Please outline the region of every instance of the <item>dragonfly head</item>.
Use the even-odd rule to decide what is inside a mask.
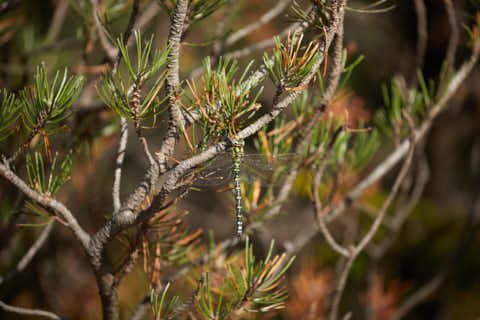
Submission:
[[[230,137],[229,139],[233,147],[244,147],[245,143],[244,140],[241,139],[235,136],[236,137]]]

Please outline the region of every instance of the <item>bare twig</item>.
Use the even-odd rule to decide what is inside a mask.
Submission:
[[[447,85],[449,80],[449,76],[454,67],[456,53],[458,45],[459,39],[459,29],[457,23],[456,15],[454,7],[452,0],[443,0],[445,8],[447,13],[450,30],[450,35],[449,39],[448,46],[445,58],[445,67],[443,76],[442,81],[439,85],[439,88],[437,92],[437,97],[440,97],[443,93],[444,89]]]
[[[427,297],[431,295],[435,291],[439,288],[446,278],[446,274],[442,272],[438,274],[431,280],[426,284],[419,289],[411,296],[397,309],[395,313],[390,319],[395,320],[403,319],[407,313]]]
[[[100,11],[98,0],[90,0],[93,7],[92,14],[93,12],[93,17],[100,41],[101,45],[108,57],[111,62],[115,61],[117,54],[117,49],[110,41],[107,36],[107,32],[101,22],[99,17]]]
[[[233,58],[238,59],[249,55],[256,51],[264,50],[265,49],[271,47],[275,44],[275,39],[271,38],[264,40],[241,49],[236,50],[227,54]],[[288,36],[288,34],[294,32],[300,28],[300,23],[294,23],[289,26],[280,32],[277,36],[279,39],[283,39]]]
[[[32,309],[20,307],[11,306],[7,304],[2,301],[0,301],[0,309],[4,310],[5,311],[19,314],[24,315],[31,316],[49,318],[47,319],[61,320],[61,317],[51,312],[37,309]]]
[[[322,177],[328,161],[331,156],[333,152],[336,139],[343,128],[339,128],[333,136],[328,148],[325,153],[314,179],[313,186],[314,203],[315,215],[318,226],[321,232],[324,236],[330,246],[338,253],[346,257],[350,257],[350,251],[345,248],[337,242],[331,234],[326,225],[325,218],[321,207],[321,203],[318,190],[319,190]]]
[[[338,316],[338,311],[340,302],[346,283],[349,273],[354,261],[373,238],[381,225],[387,210],[397,194],[401,184],[405,178],[409,169],[414,152],[415,140],[413,119],[404,111],[403,114],[409,124],[411,132],[411,141],[407,157],[386,200],[383,204],[374,222],[368,231],[359,243],[354,247],[350,248],[350,254],[341,275],[337,286],[335,290],[335,294],[333,299],[332,308],[330,315],[330,320],[336,320]]]
[[[447,65],[447,70],[451,70],[453,68],[455,60],[456,52],[458,46],[459,38],[459,29],[457,24],[457,20],[454,5],[452,0],[443,0],[447,14],[448,18],[448,22],[450,27],[450,34],[447,52],[445,60]]]
[[[4,277],[0,277],[0,286],[3,282],[7,281],[17,274],[21,272],[25,269],[35,256],[45,243],[49,236],[52,230],[54,225],[54,221],[51,221],[43,230],[38,238],[19,262],[14,270],[10,272]]]
[[[120,118],[121,123],[121,127],[120,140],[118,149],[117,153],[116,166],[114,175],[114,179],[112,195],[114,212],[116,212],[121,208],[120,192],[122,173],[122,167],[125,156],[126,149],[128,137],[128,124],[127,120],[123,117]]]
[[[56,40],[63,24],[65,19],[69,3],[67,0],[61,0],[57,1],[57,6],[54,13],[46,38],[46,43],[50,43]]]
[[[416,182],[409,200],[407,204],[402,207],[398,209],[394,216],[392,217],[390,225],[392,226],[394,230],[399,230],[403,225],[405,221],[408,217],[419,201],[422,195],[426,185],[429,179],[430,171],[426,156],[422,154],[420,157],[419,164],[417,182]]]
[[[339,304],[345,288],[348,276],[355,260],[357,256],[355,253],[355,247],[349,247],[350,254],[347,259],[344,267],[341,274],[336,289],[335,287],[335,292],[333,300],[332,307],[329,318],[330,320],[334,320],[338,318],[338,312]]]
[[[422,154],[418,170],[418,177],[411,195],[407,203],[396,210],[392,218],[388,219],[385,219],[385,226],[389,228],[392,231],[387,238],[377,245],[372,244],[368,249],[368,253],[371,255],[375,262],[381,259],[397,238],[406,220],[420,200],[429,177],[429,170],[427,161]]]
[[[140,30],[147,26],[154,17],[159,13],[161,9],[157,2],[154,1],[145,9],[141,16],[137,20],[133,29],[138,30]],[[134,42],[132,38],[129,41],[129,45]]]
[[[277,16],[290,4],[291,0],[281,0],[266,13],[253,23],[249,24],[245,27],[230,35],[226,40],[226,45],[229,46],[233,44],[246,36],[263,25],[267,23],[273,19]]]
[[[425,5],[424,0],[414,0],[415,5],[417,21],[417,48],[416,58],[415,69],[421,69],[423,65],[427,46],[428,39],[427,24],[427,17]],[[413,72],[413,79],[410,83],[416,83],[416,72]]]
[[[130,16],[129,21],[125,30],[123,34],[123,43],[127,48],[133,29],[135,24],[138,16],[139,10],[139,0],[133,0],[132,10]],[[113,54],[113,52],[105,51],[110,58],[111,64],[113,67],[112,73],[115,74],[122,57],[121,50],[117,46],[113,46],[116,53],[116,56],[114,60],[111,59],[110,54]]]
[[[212,48],[212,55],[216,64],[220,55],[223,55],[226,45],[226,39],[224,39],[224,35],[226,31],[227,22],[232,13],[233,8],[236,3],[234,0],[228,0],[225,6],[225,9],[223,13],[221,18],[217,24],[217,29],[215,34],[217,39],[214,44]]]

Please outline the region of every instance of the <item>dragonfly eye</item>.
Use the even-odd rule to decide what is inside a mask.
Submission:
[[[243,140],[236,138],[231,138],[230,141],[232,145],[232,146],[237,147],[243,147],[245,144],[244,140]]]

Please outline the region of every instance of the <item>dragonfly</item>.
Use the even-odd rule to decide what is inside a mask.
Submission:
[[[200,168],[193,183],[193,187],[212,187],[229,183],[233,180],[233,187],[232,191],[235,199],[235,218],[236,232],[237,236],[242,237],[244,230],[244,222],[241,189],[240,183],[244,176],[249,180],[259,179],[260,181],[268,184],[273,178],[274,169],[282,165],[286,165],[291,161],[298,158],[298,154],[290,153],[279,154],[271,157],[269,162],[264,154],[256,153],[245,154],[244,145],[244,140],[234,138],[230,139],[232,147],[225,154],[221,154],[203,168]]]

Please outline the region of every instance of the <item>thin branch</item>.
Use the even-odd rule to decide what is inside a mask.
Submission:
[[[141,16],[137,20],[133,29],[138,30],[140,30],[146,27],[155,16],[159,13],[161,9],[159,5],[158,6],[158,2],[154,1],[145,9]],[[129,40],[129,45],[134,42],[134,38]]]
[[[390,228],[391,232],[387,238],[377,245],[372,244],[368,249],[368,253],[372,256],[373,260],[378,261],[384,256],[387,251],[396,240],[406,220],[413,211],[413,210],[420,200],[429,177],[429,170],[427,160],[425,159],[425,155],[421,155],[420,166],[417,180],[409,200],[404,206],[395,211],[394,215],[389,220],[385,219],[385,226]]]
[[[411,141],[407,157],[386,200],[384,202],[373,224],[357,246],[350,248],[350,254],[345,267],[340,277],[339,282],[335,291],[335,295],[333,299],[332,308],[330,315],[330,320],[336,320],[338,316],[338,311],[341,298],[343,294],[350,271],[354,261],[373,238],[381,225],[387,210],[397,194],[400,187],[408,172],[413,156],[415,143],[414,126],[413,122],[406,112],[403,112],[411,129]]]
[[[275,38],[270,38],[253,44],[247,47],[239,49],[227,54],[232,58],[237,59],[247,56],[257,51],[263,50],[267,48],[272,47],[275,43]],[[300,28],[300,23],[293,23],[277,35],[278,39],[283,39],[287,37],[289,33],[293,33]]]
[[[314,203],[315,215],[318,226],[321,232],[324,236],[330,246],[338,253],[345,257],[349,257],[351,252],[338,243],[336,241],[329,231],[326,225],[324,214],[321,207],[321,201],[319,195],[319,190],[322,177],[327,164],[334,150],[335,141],[342,130],[340,127],[335,133],[332,138],[328,148],[325,153],[320,165],[314,178],[313,187]]]
[[[229,46],[235,43],[263,25],[269,22],[277,16],[290,4],[291,0],[279,0],[277,4],[266,13],[253,23],[249,24],[245,27],[230,35],[226,40],[226,45]]]
[[[3,282],[7,281],[16,275],[24,270],[43,246],[48,238],[52,230],[54,225],[54,221],[51,221],[42,231],[42,232],[38,238],[23,257],[19,262],[14,270],[10,272],[4,277],[0,277],[0,286]]]
[[[450,30],[450,34],[448,46],[447,51],[446,58],[445,58],[448,70],[450,70],[454,66],[457,47],[458,47],[459,37],[459,30],[457,22],[456,14],[454,6],[452,0],[443,0],[445,8],[447,13]]]
[[[139,136],[139,141],[140,141],[143,147],[144,152],[147,157],[148,160],[151,167],[157,167],[157,172],[158,170],[158,165],[150,151],[148,144],[148,143],[145,137],[141,136],[140,138]]]
[[[117,54],[117,50],[118,50],[115,46],[111,44],[110,40],[108,38],[105,28],[102,24],[99,17],[100,11],[98,0],[90,0],[93,7],[92,11],[96,29],[100,40],[101,45],[108,57],[111,62],[115,61]]]
[[[119,268],[113,273],[117,275],[112,287],[116,288],[120,285],[127,275],[132,271],[136,264],[140,255],[141,248],[139,246],[141,242],[140,238],[145,234],[141,231],[136,234],[136,241],[133,242],[133,246],[131,246],[128,256]]]
[[[459,41],[459,29],[457,24],[457,20],[453,2],[450,0],[443,0],[445,8],[447,13],[450,30],[450,35],[446,54],[445,61],[445,67],[443,76],[442,81],[439,85],[439,90],[438,88],[437,95],[439,96],[443,94],[443,90],[448,83],[449,79],[449,73],[453,70],[454,66],[456,53]]]
[[[400,187],[400,186],[407,174],[413,157],[414,148],[417,140],[414,134],[414,126],[413,121],[408,114],[404,110],[403,114],[410,126],[411,131],[410,144],[408,153],[404,164],[393,186],[389,195],[384,203],[381,208],[377,217],[369,231],[364,237],[360,243],[356,246],[355,251],[359,252],[362,251],[371,240],[378,230],[384,218],[385,214],[391,203],[395,197]]]
[[[55,41],[57,38],[59,34],[63,24],[65,20],[66,15],[69,4],[69,1],[65,0],[58,0],[57,2],[57,6],[54,13],[47,35],[46,40],[47,43],[51,43]]]
[[[422,153],[420,160],[418,171],[419,171],[417,179],[417,182],[416,182],[409,200],[407,204],[398,210],[392,218],[390,224],[394,230],[399,230],[403,225],[405,221],[418,203],[422,195],[430,176],[430,171],[426,156]]]
[[[218,63],[219,55],[223,55],[226,45],[226,40],[224,39],[224,35],[226,32],[227,21],[232,14],[233,8],[236,2],[233,0],[228,0],[225,6],[225,9],[222,15],[217,24],[217,28],[215,34],[217,39],[212,47],[212,51],[213,61],[215,61],[215,64]]]
[[[417,45],[416,47],[417,51],[416,56],[415,69],[421,69],[423,65],[428,41],[427,22],[427,17],[425,5],[424,0],[414,0],[415,5],[417,21]],[[413,80],[410,83],[416,83],[417,79],[416,72],[413,72],[412,76]]]
[[[393,320],[399,320],[404,318],[406,314],[410,311],[427,297],[437,290],[446,278],[446,273],[438,273],[433,279],[423,286],[418,290],[397,309],[395,313],[391,318]]]
[[[123,34],[123,44],[124,44],[126,48],[128,44],[135,24],[138,16],[139,10],[139,0],[134,0],[133,2],[131,15],[130,16],[129,21],[125,30]],[[122,55],[121,51],[117,48],[116,47],[117,53],[117,54],[114,65],[114,69],[116,69],[122,57]]]
[[[89,234],[85,232],[71,212],[64,204],[46,195],[44,195],[32,189],[20,178],[4,163],[0,163],[0,174],[27,196],[37,202],[59,214],[63,220],[65,220],[77,239],[85,249],[88,248],[90,240]]]
[[[24,315],[40,317],[49,318],[47,319],[61,320],[62,318],[55,314],[51,312],[37,309],[32,309],[12,306],[7,304],[2,301],[0,301],[0,309],[4,310],[5,311],[19,314]]]
[[[333,302],[332,307],[329,318],[331,320],[336,320],[338,316],[338,310],[340,301],[343,294],[344,288],[345,290],[347,280],[354,262],[357,256],[354,252],[354,247],[350,247],[350,254],[346,262],[341,274],[336,288],[335,289],[335,293]]]
[[[114,212],[116,212],[121,208],[120,192],[122,173],[122,167],[125,156],[126,149],[128,137],[128,124],[127,120],[123,117],[120,118],[121,124],[121,129],[120,140],[118,149],[117,153],[116,166],[114,175],[114,179],[112,195]]]

